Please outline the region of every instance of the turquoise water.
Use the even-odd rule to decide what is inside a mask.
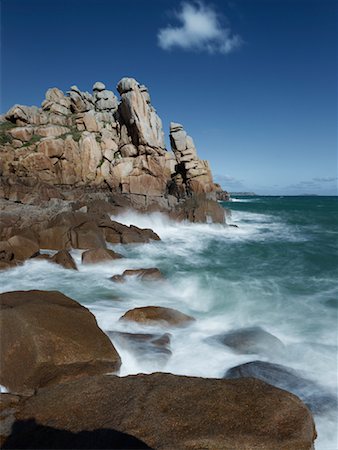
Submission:
[[[238,228],[219,225],[176,223],[159,214],[142,215],[130,212],[115,218],[124,223],[153,228],[163,240],[148,244],[111,247],[127,257],[107,264],[91,266],[80,266],[81,251],[72,252],[79,265],[79,272],[75,273],[43,261],[29,261],[23,266],[0,274],[1,291],[25,289],[57,289],[87,306],[94,313],[101,328],[107,332],[115,330],[138,332],[150,329],[117,321],[130,308],[152,305],[172,307],[195,317],[197,321],[186,329],[170,330],[172,356],[166,361],[155,359],[138,359],[125,348],[116,345],[122,359],[121,376],[141,372],[147,373],[159,370],[180,374],[208,377],[222,377],[227,370],[239,364],[259,360],[282,364],[297,371],[325,392],[333,396],[337,395],[338,251],[338,197],[240,197],[224,204],[232,213],[229,223],[236,224]],[[285,343],[285,352],[273,354],[241,354],[207,339],[213,335],[248,326],[259,326]],[[337,418],[333,410],[315,417],[318,434],[316,449],[333,450],[338,449],[336,431]],[[157,266],[166,275],[167,281],[148,283],[133,279],[119,285],[112,283],[108,278],[126,269]],[[162,327],[151,327],[151,331],[164,333]]]

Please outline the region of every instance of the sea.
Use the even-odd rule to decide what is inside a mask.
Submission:
[[[304,401],[315,396],[318,401],[323,403],[314,415],[318,436],[315,445],[316,450],[338,450],[337,427],[338,273],[338,198],[317,196],[238,196],[220,205],[229,210],[227,224],[236,225],[176,223],[160,213],[146,214],[128,212],[111,218],[120,222],[154,230],[162,240],[145,244],[113,245],[109,246],[126,257],[105,264],[81,265],[81,250],[71,251],[79,267],[79,272],[68,270],[43,260],[29,260],[22,266],[0,273],[0,292],[35,289],[60,291],[86,306],[95,316],[100,327],[108,334],[117,331],[133,333],[170,333],[170,348],[172,355],[168,358],[140,357],[120,342],[114,342],[122,360],[120,376],[159,371],[191,376],[221,378],[233,367],[255,361],[260,361],[282,365],[302,380],[307,380],[306,389],[302,391]],[[144,306],[161,306],[174,308],[195,318],[195,322],[188,327],[166,329],[161,326],[147,326],[118,320],[127,310]],[[223,344],[213,336],[248,328],[258,327],[280,340],[283,345],[283,351],[265,351],[264,346],[255,353],[242,351]],[[125,269],[158,267],[166,277],[164,281],[144,281],[132,276],[126,283],[114,283],[109,278]]]

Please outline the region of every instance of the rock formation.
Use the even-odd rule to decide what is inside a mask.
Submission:
[[[58,88],[48,89],[40,108],[33,106],[14,105],[0,120],[0,175],[4,182],[15,175],[22,181],[34,179],[38,183],[44,183],[52,187],[89,187],[97,189],[106,189],[115,193],[120,193],[127,197],[131,206],[146,209],[150,207],[170,211],[183,204],[187,199],[201,194],[208,200],[215,201],[217,188],[214,183],[208,162],[199,159],[193,141],[180,124],[171,123],[170,136],[172,151],[166,151],[162,123],[151,103],[149,92],[145,86],[139,84],[134,78],[122,78],[118,84],[117,89],[120,95],[120,101],[101,81],[94,84],[92,93],[83,92],[75,85],[65,94]],[[216,213],[214,221],[220,221],[219,217]]]

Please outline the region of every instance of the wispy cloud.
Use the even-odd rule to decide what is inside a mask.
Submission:
[[[165,50],[169,50],[175,47],[185,50],[202,51],[210,53],[216,53],[227,54],[239,48],[243,42],[242,38],[238,35],[232,33],[229,27],[222,25],[220,15],[211,7],[199,1],[191,3],[182,3],[180,10],[175,12],[174,15],[180,24],[176,26],[169,25],[159,30],[158,35],[158,43],[161,48]]]
[[[215,182],[219,183],[225,190],[247,190],[246,186],[243,184],[243,180],[237,179],[234,177],[227,175],[215,175]]]
[[[332,183],[337,182],[338,178],[338,177],[325,177],[321,178],[313,178],[313,181],[321,183]]]
[[[316,177],[309,180],[300,181],[297,183],[286,186],[286,190],[293,193],[309,193],[314,192],[318,193],[325,192],[333,193],[337,192],[337,185],[338,177]]]

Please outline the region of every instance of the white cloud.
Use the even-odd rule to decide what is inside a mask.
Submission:
[[[243,41],[239,35],[232,34],[230,28],[221,25],[220,17],[215,10],[199,1],[194,3],[182,3],[180,11],[174,13],[181,25],[176,26],[169,25],[165,28],[160,29],[158,33],[158,43],[161,48],[165,50],[169,50],[174,47],[178,47],[185,50],[205,51],[209,53],[216,53],[227,54],[240,47]]]

